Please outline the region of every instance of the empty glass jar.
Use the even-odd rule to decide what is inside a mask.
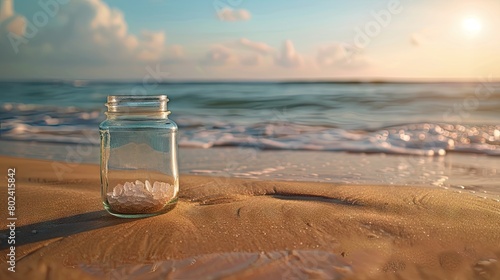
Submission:
[[[167,117],[170,113],[167,109],[168,98],[165,94],[157,96],[108,96],[107,103],[107,119],[100,124],[101,148],[101,194],[104,207],[110,214],[120,217],[133,218],[152,216],[166,212],[175,206],[178,197],[179,183],[177,156],[177,125]]]

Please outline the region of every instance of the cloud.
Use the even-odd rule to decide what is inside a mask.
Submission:
[[[291,40],[286,40],[284,43],[280,53],[276,56],[275,60],[276,64],[283,67],[290,68],[298,67],[302,66],[304,62],[303,58],[300,54],[296,52],[295,48]]]
[[[0,21],[1,22],[2,22],[14,15],[13,4],[12,0],[4,0],[1,2]]]
[[[221,66],[231,64],[237,61],[237,59],[233,53],[232,50],[224,46],[220,45],[216,45],[211,48],[207,53],[202,61],[203,64],[214,66]]]
[[[169,53],[175,58],[183,58],[185,54],[184,49],[182,45],[178,45],[174,44],[176,45],[171,45],[169,49]]]
[[[142,43],[140,46],[141,49],[138,54],[138,59],[145,61],[153,61],[161,59],[165,52],[165,48],[166,36],[164,32],[157,32],[144,30],[141,37],[142,39]]]
[[[10,32],[14,33],[14,34],[19,36],[24,33],[24,31],[26,24],[25,18],[19,15],[14,12],[13,4],[13,0],[0,0],[0,33],[4,38]]]
[[[320,47],[317,54],[317,61],[319,65],[325,66],[329,66],[336,65],[341,63],[345,63],[349,58],[350,54],[344,45],[336,43],[328,46]]]
[[[235,45],[242,48],[252,51],[254,51],[260,54],[265,55],[272,53],[274,50],[273,48],[265,43],[261,42],[253,42],[246,38],[242,38],[237,41]]]
[[[44,43],[53,45],[56,51],[57,55],[63,55],[62,59],[84,59],[90,62],[109,61],[120,61],[134,59],[139,60],[143,57],[146,57],[145,52],[149,52],[149,57],[153,56],[150,52],[159,50],[161,46],[152,47],[154,43],[159,43],[152,38],[152,34],[143,33],[140,38],[128,32],[128,26],[121,11],[110,7],[105,3],[99,0],[70,1],[67,6],[61,7],[58,16],[67,22],[63,25],[49,25],[40,30],[44,32],[43,36],[36,36],[33,40],[29,42],[28,47],[35,46],[37,42],[45,41]]]
[[[219,44],[212,47],[210,49],[202,60],[202,63],[206,65],[218,66],[239,64],[245,66],[253,66],[260,65],[264,57],[268,56],[274,52],[274,48],[262,42],[255,42],[245,38],[241,38],[235,41]]]
[[[218,14],[218,18],[222,21],[245,21],[250,19],[251,15],[249,11],[244,9],[233,9],[226,7],[218,11],[217,16]]]
[[[45,25],[36,25],[35,18],[27,18],[15,15],[12,5],[12,0],[0,0],[0,18],[1,30],[18,32],[13,45],[9,41],[8,36],[1,36],[0,43],[3,47],[0,51],[0,57],[9,59],[13,61],[45,62],[81,65],[86,64],[103,65],[111,62],[122,63],[143,63],[169,61],[173,58],[178,58],[182,51],[182,46],[167,46],[166,41],[166,34],[162,31],[155,31],[145,30],[138,36],[129,32],[127,23],[122,12],[109,6],[101,0],[86,0],[70,1],[66,4],[60,4],[51,15],[39,4],[37,13],[45,13],[48,19]],[[13,55],[16,48],[18,49],[18,55]],[[53,2],[59,4],[58,0]]]
[[[367,57],[363,55],[360,49],[359,49],[354,46],[344,43],[334,43],[329,45],[320,47],[318,50],[316,57],[317,64],[324,67],[360,67],[368,65],[369,61]]]
[[[242,65],[249,66],[256,66],[260,64],[262,59],[261,56],[253,54],[241,58],[240,60],[240,64]]]

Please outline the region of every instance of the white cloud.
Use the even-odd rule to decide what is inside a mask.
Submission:
[[[258,42],[250,41],[249,39],[245,38],[240,38],[235,44],[235,46],[241,47],[241,48],[256,52],[260,54],[265,55],[272,53],[274,50],[272,47],[267,44],[262,42]]]
[[[118,60],[134,58],[138,58],[144,49],[150,49],[150,38],[146,36],[140,39],[136,36],[128,33],[128,26],[121,11],[110,7],[105,3],[99,0],[70,1],[67,6],[61,7],[59,15],[67,19],[67,23],[63,27],[51,26],[47,26],[45,31],[52,34],[49,42],[57,48],[60,47],[62,51],[68,55],[77,58],[84,58],[92,60]],[[37,38],[46,36],[37,36],[29,45],[34,44]]]
[[[153,61],[161,59],[165,52],[165,48],[166,36],[164,32],[160,32],[146,31],[146,30],[141,33],[142,43],[140,46],[141,49],[138,54],[138,58],[144,61]]]
[[[280,66],[289,68],[298,67],[302,66],[304,62],[303,58],[300,54],[296,52],[295,48],[291,40],[286,40],[284,43],[280,53],[276,56],[275,60],[276,64]]]
[[[33,24],[34,19],[15,15],[12,5],[12,0],[0,0],[0,18],[1,30],[16,32],[21,37],[16,41],[19,52],[16,56],[7,36],[0,37],[0,43],[3,47],[0,51],[0,57],[18,61],[23,60],[32,62],[39,61],[47,61],[51,63],[100,64],[105,64],[109,62],[130,63],[143,63],[167,61],[178,58],[182,51],[182,47],[178,45],[174,47],[166,45],[166,34],[162,31],[153,31],[145,30],[138,36],[129,32],[127,23],[122,12],[109,6],[101,0],[74,0],[59,6],[54,15],[47,14],[48,20],[47,24],[43,26],[37,26]],[[46,12],[39,5],[39,13]]]
[[[268,56],[274,52],[273,48],[265,43],[252,41],[246,38],[241,38],[235,41],[219,44],[214,46],[206,53],[205,57],[202,61],[202,63],[215,66],[232,65],[239,64],[245,66],[253,66],[260,65],[264,57]]]
[[[329,45],[320,47],[318,50],[316,57],[317,64],[324,67],[360,67],[368,65],[369,61],[366,56],[363,55],[362,51],[354,46],[348,44],[342,43],[334,43]]]
[[[222,9],[217,13],[218,17],[221,21],[245,21],[250,19],[251,15],[249,11],[244,9],[232,9],[227,7]]]
[[[317,61],[319,65],[326,66],[330,66],[346,62],[349,58],[350,54],[347,50],[345,46],[341,44],[333,44],[328,46],[320,47],[317,54]]]
[[[125,37],[127,34],[127,26],[122,12],[116,9],[111,8],[101,1],[96,1],[94,0],[87,3],[93,7],[94,16],[90,23],[91,28],[95,30],[99,29],[112,31],[116,36],[121,37]]]
[[[237,61],[237,58],[234,54],[232,50],[224,46],[220,45],[216,45],[211,48],[207,53],[204,60],[202,62],[205,64],[215,66],[221,66],[231,64]]]
[[[304,61],[303,56],[296,52],[293,44],[290,40],[286,40],[284,43],[281,51],[277,53],[274,48],[265,43],[252,41],[246,38],[240,38],[239,40],[227,43],[219,44],[212,47],[206,54],[201,62],[206,65],[217,66],[236,66],[234,65],[251,66],[264,65],[271,66],[273,58],[275,64],[283,67],[290,68],[298,67],[304,65]]]

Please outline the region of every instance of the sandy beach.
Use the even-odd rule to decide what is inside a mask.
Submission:
[[[378,0],[350,1],[214,1],[0,0],[0,280],[93,280],[97,279],[264,280],[340,279],[355,280],[500,280],[500,41],[500,0],[418,1]]]
[[[1,160],[1,169],[16,168],[16,273],[8,272],[6,261],[10,249],[6,242],[10,232],[6,225],[6,209],[2,209],[1,248],[2,268],[0,272],[1,279],[122,279],[126,275],[139,279],[255,279],[259,278],[280,279],[498,279],[500,275],[500,203],[465,193],[434,188],[399,186],[354,186],[337,184],[246,180],[230,178],[182,175],[179,204],[171,211],[163,215],[142,219],[122,219],[111,216],[103,208],[100,198],[99,166],[81,164],[62,174],[61,181],[54,170],[52,161],[13,158],[3,156]],[[4,174],[0,191],[6,206],[7,178]]]

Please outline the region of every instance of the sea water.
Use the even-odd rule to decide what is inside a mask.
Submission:
[[[169,106],[179,127],[180,171],[186,173],[236,177],[324,181],[329,182],[427,185],[478,193],[500,191],[500,162],[500,84],[466,83],[357,83],[267,82],[207,83],[171,82],[149,89],[148,94],[167,94],[171,100]],[[0,154],[58,160],[98,163],[98,125],[104,118],[103,100],[110,94],[130,94],[137,84],[102,82],[77,83],[58,81],[54,82],[34,82],[0,83],[0,142]]]

